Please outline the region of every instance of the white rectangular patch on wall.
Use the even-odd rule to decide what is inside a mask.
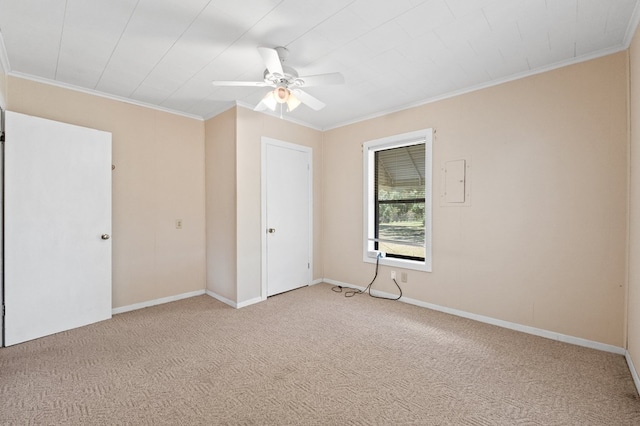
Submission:
[[[442,206],[466,206],[470,205],[470,182],[469,177],[470,165],[470,161],[466,159],[456,159],[443,162],[441,170],[441,192],[440,197]]]
[[[465,199],[465,176],[466,160],[455,160],[453,161],[449,161],[445,163],[445,201],[448,203],[464,203]]]

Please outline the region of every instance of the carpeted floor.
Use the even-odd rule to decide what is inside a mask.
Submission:
[[[111,320],[0,350],[0,424],[57,424],[278,425],[536,425],[640,425],[640,402],[624,357],[527,335],[402,303],[372,299],[364,294],[347,299],[324,284],[279,295],[259,304],[235,310],[206,295],[115,316]]]

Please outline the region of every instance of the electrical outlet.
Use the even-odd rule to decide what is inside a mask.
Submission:
[[[182,229],[183,223],[182,219],[176,219],[175,224],[176,229]]]
[[[406,283],[408,278],[408,274],[405,272],[401,272],[401,282]]]
[[[391,279],[394,280],[396,279],[396,271],[391,271]]]

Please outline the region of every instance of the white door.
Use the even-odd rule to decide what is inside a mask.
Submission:
[[[0,272],[0,346],[4,346],[4,314],[3,310],[4,304],[4,294],[4,275]],[[4,143],[2,143],[0,149],[0,188],[4,188]],[[4,270],[3,264],[4,262],[4,256],[2,252],[4,245],[2,242],[4,240],[3,231],[4,227],[0,225],[0,271]],[[4,129],[4,111],[3,104],[0,108],[0,130]],[[0,224],[4,223],[3,212],[3,208],[1,204],[0,205]],[[0,203],[2,202],[2,198],[0,196]]]
[[[106,319],[111,317],[111,172],[111,134],[7,111],[6,116],[4,221],[5,219],[5,278],[4,282],[5,322],[5,346],[11,345]]]
[[[311,284],[311,274],[311,152],[310,148],[264,138],[263,143],[265,193],[264,195],[266,251],[266,295],[270,296]]]

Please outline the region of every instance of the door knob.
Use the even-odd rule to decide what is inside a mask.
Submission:
[[[101,237],[101,239],[106,240],[107,240],[111,237],[110,236],[109,234],[102,234]]]
[[[268,228],[268,233],[275,233],[275,228]]]

